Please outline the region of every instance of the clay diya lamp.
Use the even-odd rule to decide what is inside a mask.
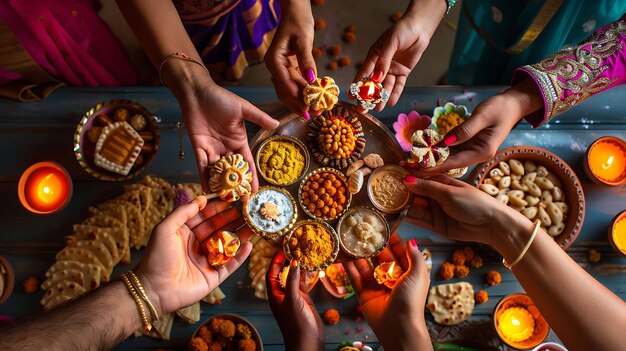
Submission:
[[[394,261],[389,262],[383,262],[376,267],[374,271],[374,277],[378,284],[385,285],[387,288],[392,289],[403,274],[404,272],[400,266]]]
[[[529,296],[523,293],[515,293],[503,297],[496,306],[494,312],[493,317],[494,327],[501,341],[511,348],[523,350],[530,349],[537,346],[545,340],[549,333],[550,328],[546,321],[532,301]]]
[[[201,245],[204,252],[210,265],[215,268],[223,267],[231,258],[235,256],[240,246],[240,240],[235,234],[227,231],[218,231],[205,240]]]

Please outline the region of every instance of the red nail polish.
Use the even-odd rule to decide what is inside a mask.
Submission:
[[[408,183],[413,183],[418,179],[415,176],[411,175],[407,175],[404,177],[404,181]]]
[[[303,115],[305,119],[306,120],[310,120],[310,113],[308,111],[304,111],[303,114]]]
[[[409,241],[410,245],[414,246],[412,247],[417,247],[417,244],[415,239],[413,238],[412,237]]]
[[[453,134],[449,134],[448,136],[447,134],[443,141],[443,143],[447,146],[449,146],[458,140],[457,136]]]
[[[315,74],[312,68],[307,68],[305,72],[305,79],[306,79],[308,83],[313,83],[315,80],[316,79]]]
[[[290,262],[290,266],[293,268],[297,268],[298,266],[298,261],[296,259],[292,259]]]
[[[379,69],[378,69],[376,70],[375,70],[372,76],[372,81],[379,83],[383,76],[383,71]]]

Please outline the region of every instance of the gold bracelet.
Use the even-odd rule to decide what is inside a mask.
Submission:
[[[144,332],[148,332],[152,329],[152,325],[148,320],[146,316],[144,308],[140,298],[137,293],[127,276],[125,274],[121,276],[136,304],[144,326]]]
[[[503,257],[502,261],[503,265],[511,271],[512,267],[519,263],[526,253],[532,244],[538,232],[541,225],[541,222],[538,218],[535,222],[535,224],[534,229],[530,238],[518,257],[510,264],[509,265]]]
[[[140,296],[148,306],[149,309],[152,315],[153,319],[152,323],[156,322],[160,318],[154,306],[150,300],[145,292],[144,288],[138,278],[131,269],[128,273],[131,279],[131,283],[135,286],[133,287],[138,291]]]
[[[162,61],[160,65],[158,70],[160,82],[161,82],[163,86],[167,87],[168,86],[164,83],[162,75],[164,66],[166,62],[170,59],[175,58],[183,60],[194,63],[200,66],[205,69],[208,73],[209,72],[206,66],[202,63],[194,59],[187,54],[183,52],[176,52],[174,53],[166,56]]]

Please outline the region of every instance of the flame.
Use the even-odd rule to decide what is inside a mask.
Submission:
[[[393,273],[395,265],[395,261],[393,262],[392,262],[387,272],[387,273],[391,278],[393,275]]]
[[[375,84],[372,82],[368,82],[366,83],[368,86],[368,97],[372,97],[374,95],[376,88]]]
[[[602,167],[604,170],[608,170],[610,168],[614,161],[614,156],[611,155],[608,159],[602,166]]]
[[[319,278],[324,278],[326,275],[325,271],[320,271],[319,274]]]
[[[218,242],[218,249],[219,253],[224,254],[224,247],[222,241],[222,239],[219,239]]]

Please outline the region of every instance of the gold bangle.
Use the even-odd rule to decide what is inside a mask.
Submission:
[[[164,83],[162,75],[164,66],[166,62],[170,59],[175,58],[183,60],[194,63],[200,66],[205,69],[205,71],[209,72],[206,66],[202,63],[194,59],[187,54],[183,52],[176,52],[174,53],[166,56],[162,61],[160,65],[158,70],[160,82],[161,82],[163,86],[167,87],[168,86]]]
[[[144,332],[148,332],[152,329],[152,325],[148,320],[146,316],[143,304],[135,289],[126,275],[126,274],[121,276],[137,306],[140,315],[144,326]]]
[[[541,222],[538,218],[535,222],[535,224],[534,229],[530,238],[518,257],[510,264],[509,265],[503,257],[502,261],[503,265],[511,271],[512,267],[519,263],[526,253],[532,244],[538,232],[541,225]]]
[[[160,318],[154,306],[146,294],[143,286],[137,277],[131,269],[128,273],[131,279],[131,283],[135,286],[133,287],[138,291],[140,296],[148,306],[149,309],[152,315],[153,319],[152,323],[156,322]]]

